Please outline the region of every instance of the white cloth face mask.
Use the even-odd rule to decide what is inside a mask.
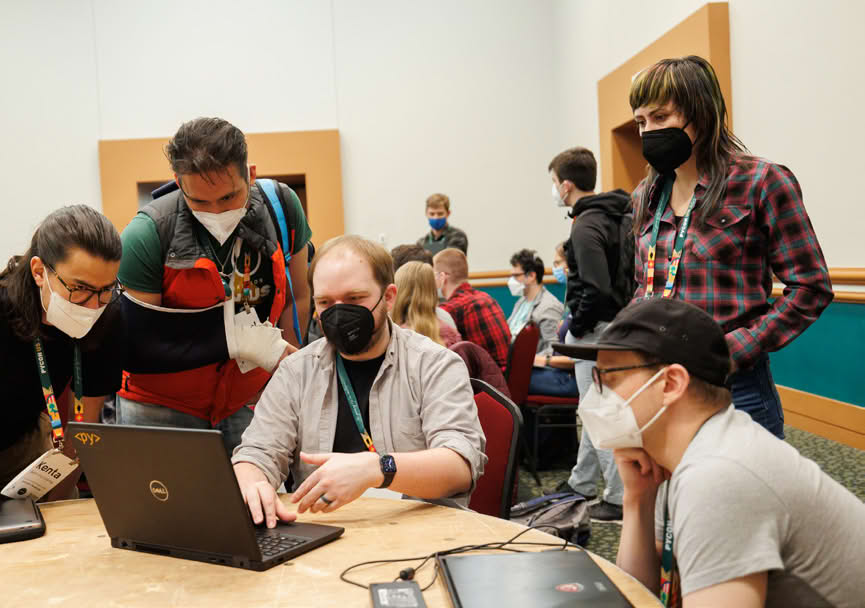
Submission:
[[[666,409],[666,404],[641,428],[638,426],[630,403],[661,376],[667,367],[659,371],[626,400],[609,388],[601,393],[593,383],[579,405],[578,414],[594,445],[602,449],[631,448],[643,448],[642,433],[652,425]]]
[[[95,309],[75,304],[62,297],[52,290],[46,271],[43,275],[43,279],[48,285],[50,296],[47,308],[43,305],[46,315],[47,322],[72,338],[79,339],[83,337],[89,332],[105,310],[106,304]]]
[[[567,207],[567,204],[561,196],[555,184],[553,182],[552,187],[552,196],[553,200],[556,204],[557,207]]]
[[[219,213],[197,211],[190,209],[193,215],[218,242],[221,247],[231,235],[246,213],[247,209],[246,205],[240,208]]]
[[[509,289],[512,296],[519,297],[523,295],[525,287],[525,285],[517,280],[515,277],[511,276],[508,280],[507,284]]]
[[[219,243],[221,247],[231,235],[246,213],[248,206],[251,193],[251,184],[249,184],[251,176],[251,172],[249,166],[247,166],[247,183],[250,189],[247,199],[241,208],[218,213],[190,210],[194,216]]]

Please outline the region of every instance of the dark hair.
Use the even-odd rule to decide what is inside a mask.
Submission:
[[[586,148],[576,147],[564,151],[555,156],[548,166],[548,170],[554,171],[560,182],[566,180],[571,182],[579,189],[588,193],[595,189],[597,174],[597,163],[592,152]]]
[[[537,256],[536,252],[532,250],[524,249],[514,254],[510,259],[511,266],[519,266],[524,273],[534,272],[536,283],[541,284],[544,276],[544,264],[541,258]]]
[[[236,127],[221,118],[200,117],[182,124],[165,148],[165,153],[174,172],[179,176],[193,174],[201,175],[205,180],[210,173],[225,171],[230,165],[234,165],[242,179],[247,180],[247,168],[248,151],[244,134]]]
[[[729,161],[735,156],[744,156],[748,154],[744,144],[729,130],[725,102],[716,74],[709,62],[697,55],[682,58],[664,59],[637,74],[631,84],[629,100],[632,111],[648,105],[664,105],[671,101],[687,122],[693,124],[696,136],[694,150],[698,171],[708,173],[709,182],[695,215],[698,227],[721,206],[726,186]],[[649,187],[645,187],[636,205],[635,210],[634,232],[638,235],[647,217]],[[653,184],[659,175],[651,165],[648,170],[647,185]]]
[[[432,266],[433,262],[433,254],[421,246],[416,244],[404,244],[396,247],[391,250],[391,256],[393,257],[394,271],[398,270],[402,266],[408,262],[413,261],[421,262]]]
[[[53,212],[43,220],[33,235],[29,249],[22,256],[13,256],[0,274],[0,285],[6,288],[9,302],[8,321],[16,337],[24,341],[34,340],[39,334],[43,310],[39,290],[33,278],[30,267],[30,259],[37,256],[47,265],[53,268],[66,260],[71,249],[79,248],[91,255],[109,262],[116,262],[121,259],[122,249],[120,237],[116,229],[106,217],[91,207],[81,204],[63,207]]]

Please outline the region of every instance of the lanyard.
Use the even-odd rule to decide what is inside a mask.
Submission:
[[[339,380],[350,407],[351,411],[353,417],[359,433],[364,444],[370,452],[376,452],[372,439],[366,430],[354,391],[345,369],[342,357],[336,354],[336,362]]]
[[[660,599],[664,606],[668,608],[681,606],[681,593],[679,573],[673,553],[673,533],[672,524],[669,514],[669,481],[668,481],[665,495],[664,520],[664,535],[662,541],[661,572],[661,586]]]
[[[43,343],[38,336],[34,341],[34,349],[37,361],[44,397],[51,422],[53,439],[56,446],[62,450],[64,439],[64,432],[51,379],[48,372]],[[76,341],[74,346],[73,357],[73,383],[74,405],[74,420],[81,423],[84,419],[83,390],[83,380],[80,347]]]
[[[653,297],[655,267],[656,245],[662,216],[670,198],[673,185],[673,179],[667,179],[658,204],[654,219],[648,256],[645,297]],[[696,203],[696,195],[693,195],[677,232],[667,278],[662,297],[670,298],[672,294],[680,262],[684,249],[685,241],[692,213]]]

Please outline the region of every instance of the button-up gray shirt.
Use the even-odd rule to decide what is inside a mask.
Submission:
[[[472,486],[468,493],[457,496],[459,503],[465,504],[486,464],[485,437],[481,428],[466,367],[460,357],[423,336],[390,323],[391,337],[383,362],[370,390],[369,407],[370,433],[377,450],[383,453],[412,452],[428,449],[446,447],[461,455],[471,467]],[[323,338],[283,360],[271,379],[256,406],[253,420],[243,435],[241,445],[235,449],[232,462],[249,462],[259,467],[275,488],[284,481],[290,467],[296,487],[317,468],[300,460],[298,452],[323,453],[332,452],[337,420],[338,394],[335,349]]]

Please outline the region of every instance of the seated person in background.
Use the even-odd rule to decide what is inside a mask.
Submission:
[[[428,251],[419,245],[415,244],[406,244],[397,246],[391,250],[391,254],[394,260],[394,272],[397,272],[406,263],[412,261],[422,262],[432,267],[433,261],[433,255]],[[435,313],[439,320],[456,330],[456,324],[451,315],[439,306],[436,306]]]
[[[483,347],[497,363],[502,371],[506,370],[508,353],[511,337],[507,322],[500,306],[493,298],[484,292],[473,289],[468,282],[468,266],[465,254],[461,250],[449,248],[442,251],[434,256],[434,268],[438,288],[446,301],[440,305],[455,319],[458,330],[464,339]]]
[[[60,426],[52,430],[52,419],[45,410],[55,405],[56,422],[60,423],[60,408],[69,411],[69,419],[98,423],[105,397],[120,388],[122,345],[114,340],[122,331],[114,303],[109,314],[104,314],[118,292],[117,274],[122,252],[120,236],[106,217],[87,205],[74,205],[55,210],[38,226],[25,255],[12,257],[0,275],[0,373],[4,389],[3,423],[0,427],[0,490],[64,437]],[[76,483],[81,474],[79,470],[71,473],[43,497],[45,501],[77,497]],[[73,360],[81,357],[80,388],[73,378]],[[76,456],[72,441],[63,444],[63,453],[72,460]],[[68,402],[62,399],[64,393],[70,396]],[[48,375],[42,377],[42,366]]]
[[[448,348],[462,339],[458,331],[436,317],[437,300],[435,277],[432,266],[418,261],[413,261],[402,265],[395,275],[397,294],[391,315],[393,322],[405,329],[411,329]]]
[[[428,264],[432,267],[433,259],[433,254],[418,244],[405,244],[394,247],[390,252],[394,262],[394,273],[406,263],[412,261],[416,261]]]
[[[533,251],[524,249],[511,256],[512,273],[507,283],[512,295],[520,297],[516,303],[508,322],[513,341],[530,319],[538,325],[540,333],[534,365],[530,380],[529,393],[565,397],[575,397],[577,393],[576,381],[573,371],[573,359],[562,356],[553,356],[552,343],[557,341],[557,332],[562,319],[564,308],[563,304],[550,292],[541,283],[544,272],[543,260]]]
[[[330,512],[358,498],[367,488],[384,487],[418,498],[433,499],[449,497],[465,505],[485,465],[485,438],[481,429],[466,368],[458,356],[414,332],[401,329],[387,318],[397,296],[391,256],[382,246],[354,235],[333,238],[318,251],[308,273],[325,339],[314,342],[281,363],[256,406],[255,415],[232,459],[240,488],[255,522],[275,526],[277,517],[287,522],[296,518],[277,498],[275,490],[291,471],[295,485],[292,502],[299,502],[298,511]]]
[[[613,449],[625,488],[624,515],[617,564],[659,595],[666,605],[755,607],[760,606],[862,606],[865,599],[865,577],[861,576],[865,555],[865,504],[785,442],[779,440],[733,405],[725,381],[731,370],[730,355],[722,328],[703,310],[677,299],[655,298],[636,301],[619,313],[596,342],[580,342],[564,348],[579,359],[597,358],[593,385],[579,407],[584,426],[598,447]]]
[[[468,241],[465,232],[449,224],[448,219],[450,215],[450,201],[446,195],[437,193],[428,197],[426,201],[426,214],[431,231],[417,240],[417,244],[427,250],[434,255],[447,248],[457,248],[467,255]]]
[[[486,350],[474,343],[467,341],[460,341],[448,347],[462,358],[468,370],[470,378],[479,379],[486,382],[509,398],[512,397],[501,370]]]

